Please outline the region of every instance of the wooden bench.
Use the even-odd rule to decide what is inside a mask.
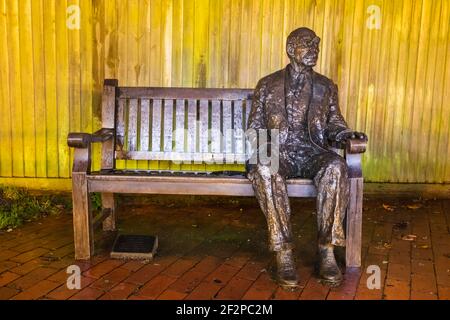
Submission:
[[[250,109],[253,90],[247,89],[207,89],[118,87],[118,80],[105,80],[102,102],[102,129],[93,134],[83,133],[70,133],[68,139],[68,145],[75,148],[72,176],[73,186],[73,213],[75,256],[78,260],[88,259],[94,254],[93,234],[95,227],[102,225],[104,231],[113,231],[116,227],[116,209],[114,193],[192,195],[248,196],[254,196],[252,185],[243,174],[230,176],[225,173],[181,173],[162,171],[129,171],[116,169],[116,160],[194,160],[198,163],[223,162],[241,164],[245,163],[246,144],[243,134]],[[359,267],[361,263],[361,234],[363,181],[361,167],[361,155],[365,150],[365,142],[353,140],[347,144],[344,154],[348,165],[351,184],[351,198],[347,213],[346,226],[347,239],[346,264],[350,267]],[[291,197],[316,197],[316,191],[311,180],[301,179],[288,180],[288,192]],[[91,143],[102,143],[101,172],[91,172]],[[96,218],[92,216],[89,193],[101,193],[103,210]],[[233,134],[223,137],[220,132],[239,128]]]

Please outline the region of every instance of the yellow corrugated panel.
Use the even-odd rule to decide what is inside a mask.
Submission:
[[[57,138],[58,134],[58,124],[57,120],[58,108],[57,110],[59,93],[57,89],[57,71],[59,67],[56,58],[56,46],[55,1],[49,0],[43,0],[43,12],[36,13],[36,15],[46,13],[45,19],[43,19],[44,27],[42,38],[44,49],[44,56],[45,80],[44,84],[45,96],[45,100],[42,104],[45,108],[45,112],[46,138],[47,144],[39,146],[41,152],[45,152],[47,159],[46,163],[47,171],[47,177],[52,178],[59,178],[59,163]]]
[[[8,46],[6,51],[8,55],[8,69],[10,101],[9,107],[11,116],[10,131],[11,140],[12,166],[12,175],[15,177],[21,177],[25,176],[24,163],[24,142],[23,137],[24,133],[23,120],[24,116],[23,109],[26,102],[22,103],[22,84],[21,77],[25,76],[21,71],[21,67],[19,15],[19,9],[18,2],[12,1],[6,1],[7,37]],[[28,143],[34,143],[31,139]]]
[[[10,61],[8,51],[8,34],[9,36],[7,13],[7,7],[6,5],[8,0],[0,0],[0,46],[2,54],[0,54],[0,81],[2,84],[0,87],[0,136],[0,176],[6,177],[10,177],[13,175],[12,168],[12,139],[11,117],[11,92],[9,82],[9,67]]]
[[[253,87],[262,76],[284,67],[288,63],[284,48],[286,38],[290,31],[299,26],[312,27],[322,39],[322,52],[317,70],[331,78],[339,85],[341,106],[350,126],[368,133],[371,142],[364,158],[365,177],[368,181],[385,182],[422,182],[435,183],[450,182],[450,53],[449,35],[450,0],[162,0],[0,0],[0,150],[0,177],[69,178],[72,154],[65,142],[68,131],[94,131],[100,127],[102,82],[104,78],[118,78],[121,85],[135,86]],[[143,168],[217,170],[224,166],[175,165],[162,162],[143,162],[121,161],[118,165]],[[80,29],[67,29],[67,6],[80,6]],[[368,22],[378,7],[381,14],[381,29],[369,29]],[[95,169],[99,164],[99,147],[94,152]]]
[[[36,159],[35,163],[36,169],[36,177],[47,177],[47,155],[45,151],[45,147],[47,143],[46,129],[45,80],[45,49],[43,41],[38,41],[34,40],[32,43],[32,48],[33,52],[32,57],[32,65],[33,69],[32,76],[34,83],[34,94],[31,96],[34,101],[34,109],[35,137]],[[31,14],[32,30],[31,35],[32,39],[42,39],[44,27],[44,16],[41,14],[43,9],[43,0],[31,0]]]

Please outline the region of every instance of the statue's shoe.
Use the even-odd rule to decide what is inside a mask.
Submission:
[[[334,253],[333,246],[319,246],[319,264],[317,267],[318,275],[321,282],[332,287],[337,287],[341,285],[343,280],[343,276],[341,271],[337,264]]]
[[[275,281],[284,289],[290,291],[294,291],[298,289],[299,285],[299,280],[291,250],[286,251],[277,252],[275,261],[272,261],[269,267],[269,273],[274,281]]]

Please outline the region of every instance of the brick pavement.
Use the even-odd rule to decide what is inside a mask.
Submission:
[[[361,269],[346,270],[344,284],[338,288],[329,288],[318,282],[314,274],[316,224],[313,199],[292,199],[294,232],[296,239],[298,269],[301,285],[297,292],[286,292],[273,282],[265,269],[271,257],[266,248],[265,222],[255,200],[250,198],[237,199],[191,198],[125,198],[120,199],[118,224],[122,232],[157,234],[161,240],[158,255],[152,262],[109,260],[108,254],[115,234],[96,232],[96,255],[90,262],[73,261],[72,222],[70,213],[33,222],[9,233],[0,233],[0,299],[95,299],[108,300],[131,299],[287,299],[292,300],[327,299],[331,300],[348,299],[450,299],[450,200],[379,199],[375,198],[365,199],[363,219],[363,265]],[[69,290],[66,285],[67,277],[66,268],[74,263],[82,269],[81,290]],[[381,289],[370,290],[366,285],[370,275],[365,272],[370,265],[379,265],[381,272]],[[394,211],[384,209],[382,204],[388,204]]]

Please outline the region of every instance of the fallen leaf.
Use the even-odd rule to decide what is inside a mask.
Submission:
[[[427,245],[422,245],[420,246],[419,247],[419,248],[423,249],[427,249],[430,247]]]
[[[390,249],[392,248],[392,245],[390,243],[384,242],[380,242],[374,247],[379,250]]]
[[[391,211],[392,213],[395,209],[395,206],[392,206],[385,204],[382,205],[383,207],[386,211]]]
[[[422,208],[422,204],[416,203],[418,204],[411,204],[407,205],[407,208],[412,210],[416,210]]]
[[[401,239],[405,241],[416,241],[414,240],[418,237],[415,235],[410,234],[410,235],[401,236],[403,237]]]

